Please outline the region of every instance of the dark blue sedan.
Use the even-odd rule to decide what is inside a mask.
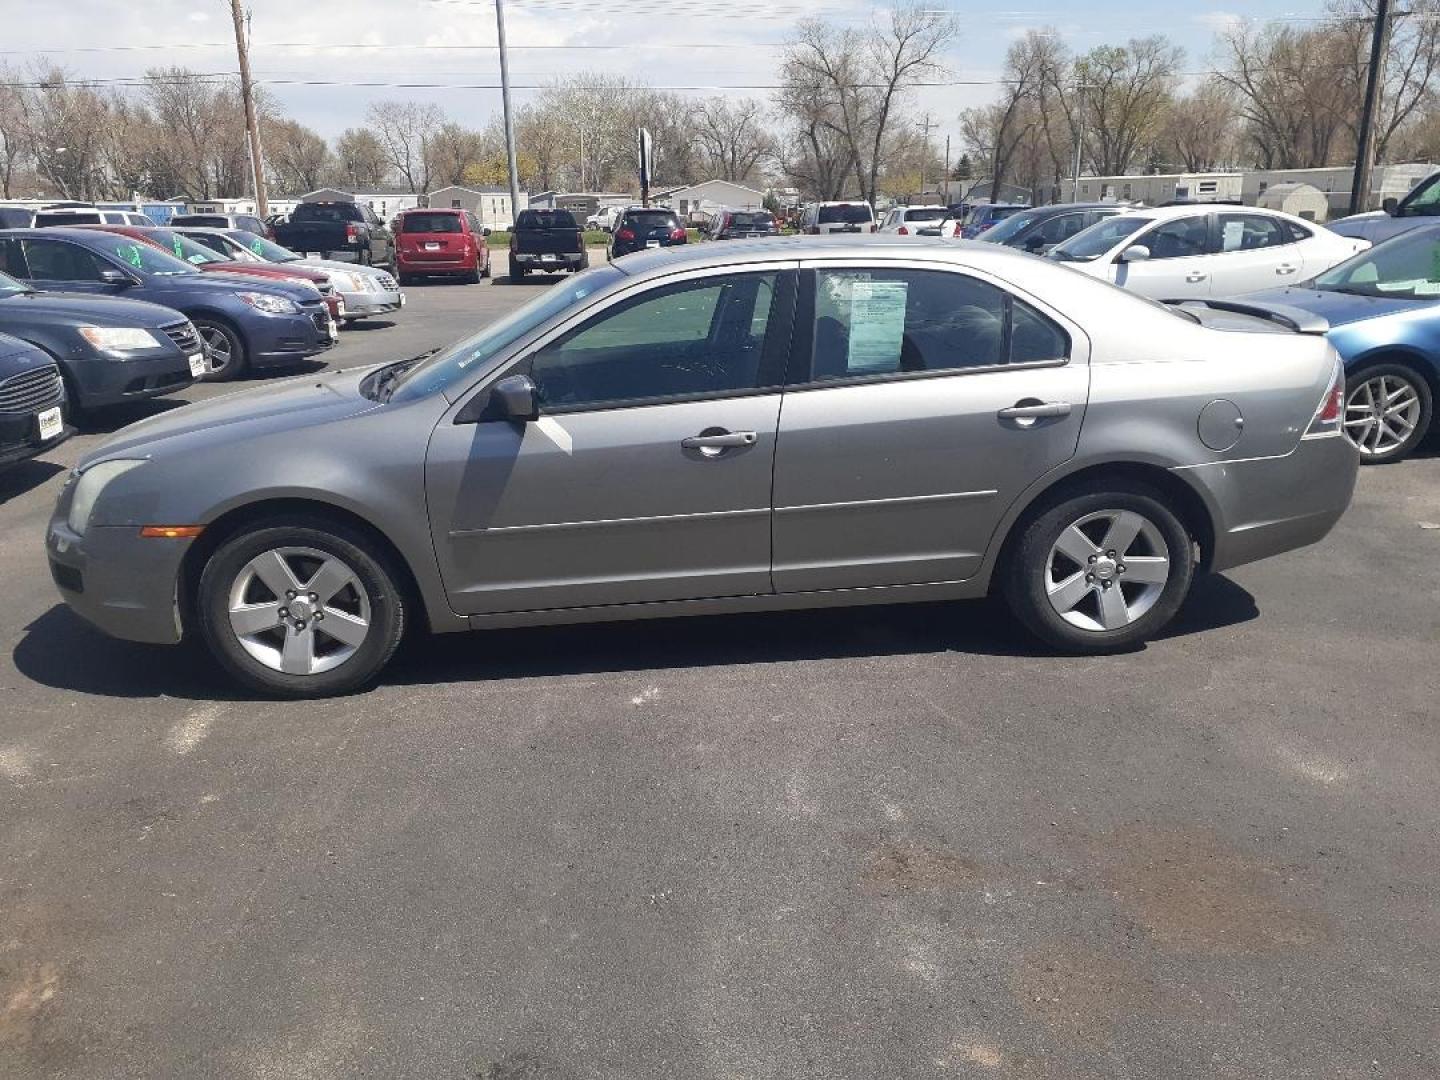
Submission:
[[[1414,229],[1356,255],[1310,281],[1292,287],[1245,295],[1243,303],[1304,310],[1329,323],[1327,336],[1344,360],[1347,373],[1345,431],[1361,451],[1362,463],[1379,464],[1401,460],[1413,451],[1431,429],[1435,398],[1440,395],[1440,224]]]
[[[339,336],[321,295],[313,286],[217,273],[206,274],[158,248],[126,236],[77,228],[9,230],[0,235],[0,268],[41,290],[116,296],[148,301],[185,313],[205,341],[211,378],[232,379],[252,368],[293,363],[329,348]]]

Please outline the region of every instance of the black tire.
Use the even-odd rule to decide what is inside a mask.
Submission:
[[[492,276],[491,265],[491,258],[487,251],[483,266],[480,272],[480,277],[487,279]]]
[[[526,275],[527,269],[521,266],[512,258],[509,265],[509,276],[512,281],[522,280]]]
[[[462,276],[462,280],[468,284],[478,284],[482,279],[482,273],[477,257],[477,262],[474,267],[467,271]]]
[[[380,547],[364,532],[320,517],[265,521],[224,542],[209,558],[201,575],[196,603],[199,631],[211,653],[227,672],[246,687],[268,695],[291,698],[323,697],[351,692],[370,683],[390,660],[403,637],[406,615],[404,598],[397,577]],[[271,550],[304,547],[340,559],[351,569],[365,592],[369,613],[369,628],[362,642],[338,666],[311,674],[290,674],[267,666],[245,649],[230,624],[229,591],[251,560]],[[275,627],[282,640],[289,637],[289,628]],[[321,640],[314,628],[311,637]]]
[[[249,369],[248,354],[244,340],[236,329],[228,323],[218,319],[201,316],[191,320],[207,346],[206,355],[208,370],[205,378],[211,381],[231,381],[244,375]],[[220,344],[223,340],[223,352]]]
[[[396,275],[397,284],[402,287],[412,285],[415,279],[413,275],[397,272]]]
[[[373,261],[372,253],[367,242],[360,249],[357,256],[357,261],[361,266],[370,267]]]
[[[1018,620],[1037,638],[1060,651],[1078,654],[1099,654],[1131,650],[1161,631],[1176,615],[1188,594],[1195,570],[1194,540],[1160,493],[1143,489],[1101,487],[1078,492],[1049,505],[1021,526],[999,581],[1006,601]],[[1095,514],[1098,519],[1086,526],[1103,540],[1105,512],[1131,512],[1146,520],[1163,541],[1168,559],[1168,578],[1150,594],[1131,577],[1128,581],[1103,550],[1098,552],[1101,562],[1090,579],[1084,576],[1089,568],[1078,561],[1083,599],[1070,612],[1075,619],[1095,621],[1094,628],[1080,627],[1060,614],[1050,600],[1047,586],[1054,572],[1073,577],[1067,556],[1054,554],[1055,545],[1069,528]],[[1115,588],[1115,595],[1143,610],[1131,622],[1113,629],[1102,628],[1101,588]],[[1143,537],[1136,544],[1146,546]]]
[[[1403,364],[1380,363],[1347,373],[1344,417],[1346,434],[1361,451],[1361,465],[1383,465],[1398,462],[1408,457],[1425,438],[1431,426],[1434,406],[1432,390],[1426,378],[1414,369]],[[1369,449],[1366,444],[1374,434],[1383,434],[1369,427],[1359,431],[1350,423],[1352,408],[1363,407],[1365,387],[1382,378],[1388,380],[1391,386],[1402,383],[1412,389],[1418,403],[1418,415],[1413,429],[1405,439],[1379,452]]]

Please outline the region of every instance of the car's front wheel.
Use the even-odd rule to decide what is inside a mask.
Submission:
[[[1360,452],[1362,464],[1387,464],[1406,458],[1425,436],[1431,421],[1433,402],[1428,382],[1414,370],[1399,364],[1383,364],[1365,369],[1347,378],[1344,431]]]
[[[238,332],[228,324],[217,320],[201,317],[191,320],[205,346],[207,378],[216,381],[228,381],[239,377],[245,373],[248,363],[245,342]]]
[[[197,605],[200,632],[219,663],[240,682],[263,693],[296,698],[319,697],[352,691],[369,683],[391,658],[401,639],[406,613],[395,575],[378,545],[362,532],[328,521],[267,522],[227,540],[211,555],[201,575]]]
[[[1194,573],[1193,540],[1159,493],[1097,489],[1067,497],[1026,523],[1010,560],[1004,586],[1005,597],[1019,621],[1044,642],[1070,653],[1106,653],[1132,648],[1158,633],[1174,617],[1187,595]]]

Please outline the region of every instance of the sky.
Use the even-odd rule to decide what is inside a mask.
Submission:
[[[252,0],[252,72],[290,115],[330,138],[361,122],[370,101],[394,97],[435,102],[460,123],[482,128],[500,107],[499,89],[461,89],[455,84],[499,85],[494,0],[345,0],[341,3]],[[770,98],[777,75],[780,45],[797,21],[811,15],[858,28],[873,24],[884,8],[846,0],[505,0],[511,83],[517,104],[526,101],[549,79],[588,70],[619,74],[660,87],[685,87],[687,95]],[[1187,72],[1212,68],[1215,30],[1242,19],[1312,21],[1322,9],[1299,0],[1256,0],[1224,6],[1178,5],[1160,0],[1033,0],[1023,9],[998,3],[951,7],[962,29],[943,59],[951,82],[971,84],[927,87],[917,93],[911,112],[930,115],[936,151],[953,135],[955,158],[960,151],[958,112],[991,99],[1008,44],[1031,27],[1055,26],[1074,51],[1160,32],[1187,50]],[[36,0],[0,0],[0,63],[21,68],[43,56],[88,79],[139,77],[149,67],[174,64],[205,72],[234,71],[236,63],[228,0],[144,0],[123,6],[112,0],[78,0],[43,5]],[[442,83],[444,88],[295,85],[297,80],[339,83]]]

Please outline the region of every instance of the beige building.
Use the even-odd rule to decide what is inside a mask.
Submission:
[[[1072,197],[1073,180],[1067,178],[1061,182],[1061,202],[1091,202],[1098,201],[1141,202],[1153,206],[1179,199],[1211,200],[1236,199],[1241,198],[1243,174],[1237,171],[1101,176],[1080,176],[1078,197]]]
[[[509,189],[496,186],[484,186],[472,187],[455,185],[437,189],[426,196],[427,205],[431,208],[463,209],[475,213],[483,226],[502,229],[513,225],[517,211],[529,208],[529,197],[525,192],[520,193],[520,204],[518,208],[512,207]]]

